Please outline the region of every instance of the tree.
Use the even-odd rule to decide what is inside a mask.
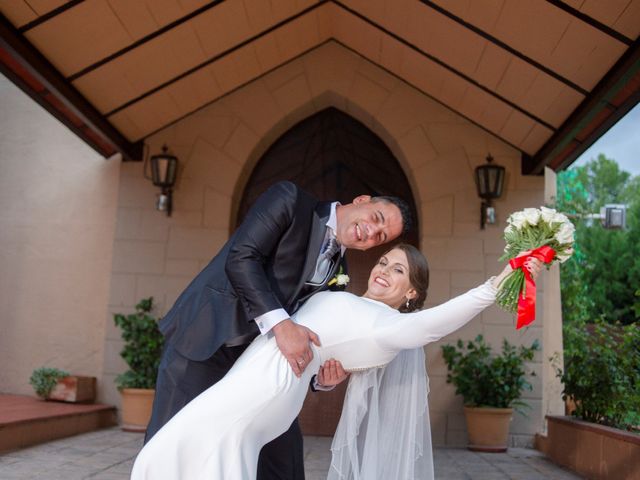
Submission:
[[[636,301],[635,293],[640,283],[640,237],[640,177],[633,177],[627,172],[620,170],[616,162],[602,154],[583,166],[572,168],[558,174],[558,198],[555,208],[570,215],[576,226],[576,251],[572,260],[564,264],[561,271],[563,306],[563,315],[566,321],[602,318],[608,322],[632,323],[638,318],[634,308]],[[599,212],[600,208],[609,203],[624,203],[628,205],[626,230],[606,230],[599,226],[599,222],[586,218],[586,214]]]

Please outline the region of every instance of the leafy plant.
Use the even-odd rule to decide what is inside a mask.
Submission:
[[[564,325],[564,370],[557,366],[557,356],[551,359],[555,362],[557,373],[564,385],[563,399],[572,399],[576,405],[574,415],[584,420],[625,429],[631,429],[640,425],[640,325],[634,324],[624,326],[607,324],[604,319],[598,319],[594,323],[576,322]]]
[[[126,388],[143,388],[154,389],[155,385],[164,339],[158,328],[157,319],[150,314],[153,307],[153,296],[140,301],[136,306],[136,312],[128,315],[114,314],[114,322],[122,331],[122,337],[125,342],[124,347],[120,353],[121,356],[129,366],[129,370],[119,375],[115,381],[119,389]]]
[[[525,378],[524,362],[533,359],[535,351],[540,348],[537,340],[529,347],[522,346],[518,348],[512,345],[505,339],[502,345],[502,353],[498,355],[492,355],[491,348],[484,340],[483,335],[479,335],[472,341],[468,341],[466,347],[462,340],[458,340],[456,346],[448,345],[442,346],[443,356],[448,368],[447,383],[452,383],[456,388],[456,393],[463,396],[465,405],[474,407],[489,406],[487,407],[506,408],[513,407],[519,410],[527,404],[519,400],[523,389],[531,390],[532,386]]]
[[[40,367],[33,371],[29,381],[38,396],[42,398],[47,398],[59,380],[70,375],[68,372],[56,368],[44,367]]]
[[[633,306],[633,310],[636,317],[636,320],[640,320],[640,289],[639,289],[635,291],[635,295],[636,299]]]

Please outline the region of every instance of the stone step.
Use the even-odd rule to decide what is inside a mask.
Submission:
[[[0,394],[0,452],[22,448],[40,443],[112,426],[117,425],[117,413],[115,407],[102,404],[86,404],[68,403],[42,400],[34,397],[6,394]]]

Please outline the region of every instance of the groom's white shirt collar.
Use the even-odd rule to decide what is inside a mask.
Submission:
[[[255,322],[263,335],[267,333],[277,324],[290,317],[284,308],[280,308],[268,312],[255,318]],[[341,204],[338,202],[332,202],[330,209],[330,215],[328,220],[326,223],[327,229],[323,243],[324,246],[329,235],[333,235],[335,238],[335,233],[337,229],[337,222],[336,207]],[[346,248],[341,245],[341,255],[344,255]]]

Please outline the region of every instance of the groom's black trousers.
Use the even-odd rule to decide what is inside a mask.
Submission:
[[[209,387],[223,378],[248,345],[229,347],[223,346],[208,359],[202,362],[190,360],[179,354],[171,345],[167,345],[163,353],[156,385],[156,394],[151,418],[145,436],[145,443],[186,404]],[[303,445],[301,430],[296,419],[287,432],[263,447],[260,454],[257,480],[304,480]]]

